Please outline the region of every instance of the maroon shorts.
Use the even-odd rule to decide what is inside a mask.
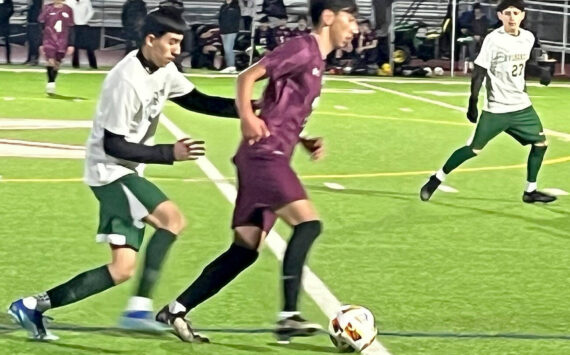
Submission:
[[[54,59],[59,62],[61,62],[65,56],[66,52],[66,49],[62,51],[61,49],[55,46],[47,45],[43,45],[43,50],[45,54],[46,59]]]
[[[272,228],[277,218],[274,211],[294,201],[307,199],[307,195],[299,179],[290,166],[289,159],[284,156],[261,155],[249,156],[245,154],[239,154],[233,159],[237,169],[238,181],[238,190],[231,228],[242,226],[256,226],[267,232]]]

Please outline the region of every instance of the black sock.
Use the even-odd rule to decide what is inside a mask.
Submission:
[[[254,263],[258,256],[257,250],[252,250],[232,243],[229,249],[204,268],[201,274],[176,300],[187,308],[187,312],[214,295],[222,288],[235,278],[241,272]]]
[[[309,249],[315,240],[321,232],[322,226],[321,221],[309,221],[295,225],[293,234],[288,244],[283,261],[283,281],[284,303],[283,311],[289,312],[293,311],[297,311],[297,305],[300,288],[303,267],[305,263]]]
[[[46,291],[52,309],[76,302],[90,296],[101,292],[115,285],[107,266],[108,265],[103,265],[103,266],[81,273],[65,283]]]
[[[50,66],[48,66],[46,67],[47,71],[48,82],[54,82],[55,80],[55,74],[54,67]]]
[[[55,81],[58,75],[58,70],[54,68],[53,70],[54,74],[53,77],[53,81]]]
[[[176,235],[169,231],[164,229],[158,229],[153,235],[147,246],[142,274],[140,280],[136,296],[145,297],[149,297],[152,289],[158,279],[163,262],[172,244],[176,239]]]

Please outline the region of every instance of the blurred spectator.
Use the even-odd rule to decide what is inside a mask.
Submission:
[[[287,19],[285,18],[286,19],[281,19],[277,20],[278,23],[276,27],[273,28],[273,36],[274,40],[273,41],[276,47],[286,42],[292,35],[292,31],[288,28],[287,23]]]
[[[223,73],[233,73],[237,72],[235,65],[235,58],[234,47],[236,38],[239,31],[239,25],[241,14],[239,5],[237,0],[225,0],[220,8],[218,17],[224,52],[226,68],[221,71]]]
[[[79,52],[80,48],[86,50],[89,64],[92,69],[97,69],[97,64],[95,52],[97,38],[93,36],[93,32],[91,32],[88,23],[90,21],[94,14],[93,8],[90,0],[67,0],[66,4],[72,8],[75,27],[74,26],[75,34],[75,49],[73,53],[72,64],[74,68],[80,68]]]
[[[246,30],[250,31],[253,17],[255,17],[256,13],[256,9],[255,0],[237,0],[239,1],[239,5],[244,26],[243,28]]]
[[[43,0],[31,0],[30,5],[27,10],[27,20],[26,33],[28,44],[28,55],[25,64],[32,65],[38,65],[39,61],[39,48],[41,44],[42,34],[41,28],[38,22],[38,18],[43,6]]]
[[[286,19],[287,17],[286,7],[285,6],[283,0],[263,0],[262,9],[262,13],[269,18],[269,21],[273,21],[275,19]]]
[[[0,0],[0,37],[4,37],[4,44],[6,48],[6,60],[9,65],[11,62],[10,33],[10,23],[9,25],[10,18],[14,12],[13,0]]]
[[[218,26],[213,27],[204,25],[200,25],[196,30],[198,40],[196,52],[192,59],[192,67],[199,68],[206,66],[210,69],[220,70],[222,66],[223,57],[222,56],[222,39],[220,35],[220,30]]]
[[[307,22],[307,18],[304,16],[300,16],[297,21],[297,27],[292,30],[291,35],[293,37],[309,34],[310,34],[311,30],[308,26]]]
[[[265,16],[260,19],[257,27],[255,31],[254,42],[256,46],[256,50],[261,54],[266,50],[271,50],[275,47],[273,33],[272,35],[272,30],[269,26],[268,20],[266,16]]]
[[[447,12],[442,23],[442,29],[440,39],[440,50],[442,58],[449,58],[451,49],[452,29],[452,14],[453,8],[451,0],[448,5]],[[456,6],[456,12],[455,16],[456,20],[455,27],[455,38],[457,39],[460,33],[459,26],[458,12],[458,8]]]
[[[138,49],[141,45],[142,39],[141,30],[144,19],[147,13],[146,3],[142,0],[127,0],[123,5],[121,17],[123,27],[123,31],[125,35],[125,48],[126,46],[125,55],[135,49]]]
[[[364,19],[359,26],[359,34],[355,38],[354,42],[356,62],[354,67],[365,67],[369,65],[375,65],[377,61],[377,57],[378,51],[377,52],[378,39],[376,33],[371,29],[370,21]]]
[[[481,47],[482,42],[489,28],[489,22],[486,16],[483,12],[479,3],[475,3],[473,6],[473,10],[464,12],[460,17],[460,28],[461,36],[458,40],[459,48],[465,46],[467,50],[467,54],[465,59],[468,63],[469,70],[473,68],[473,62],[477,55]]]

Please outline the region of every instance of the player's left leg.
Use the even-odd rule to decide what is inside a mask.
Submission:
[[[323,328],[318,324],[309,322],[302,318],[298,309],[298,299],[300,291],[303,269],[310,249],[314,242],[321,232],[322,224],[312,203],[307,199],[292,201],[274,212],[294,229],[284,255],[282,276],[284,301],[283,308],[279,315],[280,319],[277,324],[275,332],[279,342],[288,343],[290,338],[296,336],[308,336],[313,335]]]
[[[530,144],[531,146],[527,162],[527,182],[525,190],[522,197],[523,202],[528,203],[540,202],[547,203],[555,201],[556,197],[537,190],[537,177],[548,145],[541,122],[533,107],[531,105],[529,108],[516,112],[512,114],[512,122],[509,128],[505,131],[523,145]]]

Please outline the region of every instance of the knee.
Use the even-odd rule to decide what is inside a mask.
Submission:
[[[323,226],[321,221],[319,220],[311,220],[313,221],[309,221],[301,223],[296,226],[295,227],[295,231],[303,233],[305,235],[310,236],[314,238],[318,237],[321,234]]]
[[[167,222],[166,227],[165,229],[169,230],[169,231],[178,236],[185,229],[187,225],[187,221],[183,214],[178,210],[174,210],[170,215]]]
[[[547,149],[548,145],[548,142],[545,140],[546,141],[534,143],[533,146],[534,147],[543,149]]]
[[[474,155],[478,155],[482,150],[482,148],[475,148],[474,146],[470,145],[468,146],[467,146],[472,152]]]
[[[108,265],[109,271],[116,285],[124,282],[128,280],[133,276],[135,272],[136,262],[134,261],[130,261],[114,262]]]

